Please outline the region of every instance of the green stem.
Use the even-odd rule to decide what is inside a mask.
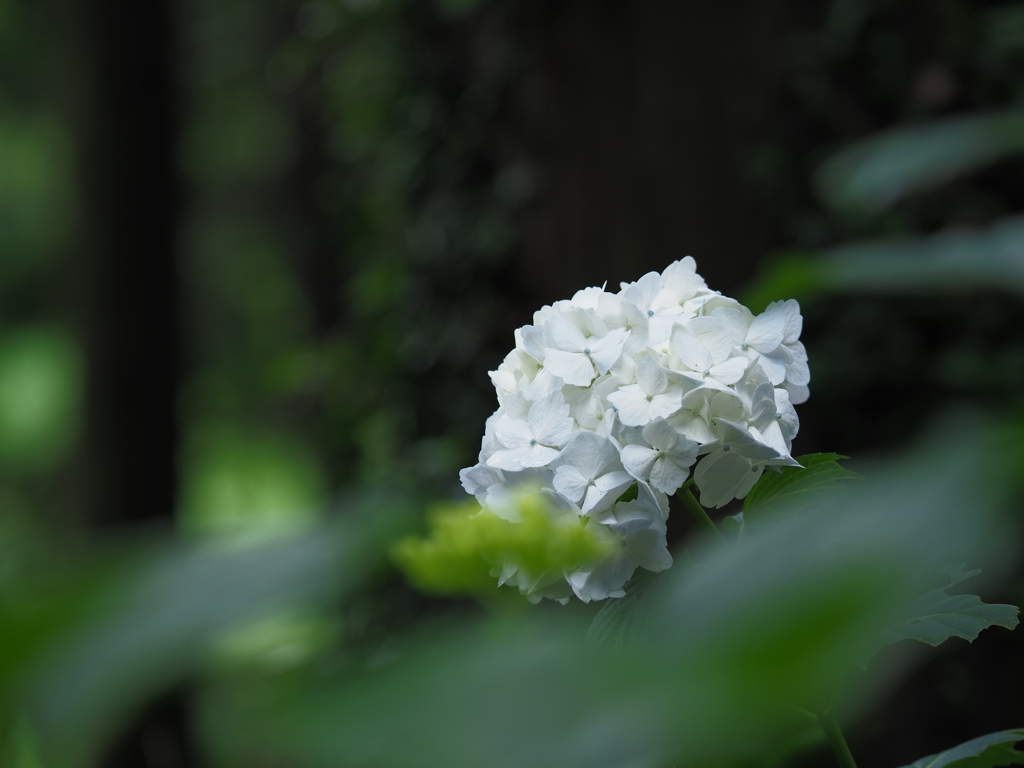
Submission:
[[[720,540],[724,542],[725,538],[721,532],[710,518],[705,510],[696,499],[689,487],[684,485],[680,495],[683,502],[694,518],[702,527]]]
[[[824,732],[831,748],[841,768],[857,768],[853,756],[837,722],[830,713],[817,715],[818,723]]]

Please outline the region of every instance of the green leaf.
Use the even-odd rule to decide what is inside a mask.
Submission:
[[[763,312],[771,302],[793,298],[802,299],[820,292],[823,281],[822,261],[819,254],[800,252],[786,252],[772,255],[766,263],[753,283],[745,287],[740,298],[742,303],[756,314]]]
[[[851,243],[828,251],[820,266],[820,285],[825,290],[847,290],[909,292],[923,292],[939,290],[960,291],[982,288],[1024,291],[1024,217],[1005,218],[987,229],[947,231],[925,238],[902,238]]]
[[[964,173],[980,168],[1008,155],[1024,151],[1024,111],[1013,109],[990,114],[948,119],[928,124],[900,128],[871,137],[841,152],[826,162],[819,170],[818,185],[824,199],[836,208],[857,209],[873,212],[882,210],[916,191],[937,185]]]
[[[795,457],[803,467],[782,467],[777,471],[765,472],[748,494],[743,504],[743,521],[745,526],[758,525],[774,515],[801,511],[837,492],[842,486],[842,481],[859,478],[857,474],[841,466],[838,462],[849,457],[833,453],[819,453]]]
[[[612,648],[622,647],[629,639],[635,630],[642,607],[645,603],[644,599],[649,589],[656,582],[657,574],[640,568],[635,576],[631,579],[626,587],[624,597],[605,601],[590,625],[587,635],[588,639],[599,644]]]
[[[939,291],[959,292],[983,289],[1024,292],[1024,217],[1006,217],[987,228],[950,230],[926,237],[903,237],[853,242],[833,248],[817,257],[809,255],[792,255],[769,266],[747,293],[746,304],[756,310],[781,297],[801,297],[840,292],[925,293]],[[802,275],[799,284],[792,279],[793,275]]]
[[[1012,630],[1018,623],[1019,608],[1004,604],[985,604],[978,596],[963,594],[950,595],[947,590],[966,579],[979,574],[980,570],[964,571],[961,564],[949,570],[950,582],[946,586],[932,590],[907,605],[900,618],[894,625],[881,634],[871,646],[870,656],[887,645],[909,639],[936,646],[955,636],[971,642],[985,629],[992,626],[998,626]]]
[[[902,768],[990,768],[1007,765],[1024,764],[1024,753],[1015,748],[1016,743],[1024,739],[1024,729],[997,732],[976,738],[942,752],[922,758]]]
[[[233,738],[239,758],[256,750],[275,755],[281,762],[315,767],[362,763],[384,768],[413,765],[509,768],[526,765],[651,768],[672,763],[682,750],[688,759],[728,764],[733,756],[749,757],[794,727],[793,711],[802,702],[817,699],[848,670],[862,644],[885,626],[898,607],[922,591],[924,576],[952,559],[989,556],[988,498],[972,484],[985,458],[969,436],[964,450],[953,455],[937,442],[913,462],[894,462],[840,498],[834,514],[781,518],[776,526],[751,531],[735,547],[709,546],[693,556],[699,567],[666,571],[643,593],[642,631],[622,632],[620,644],[585,642],[579,611],[538,612],[480,624],[459,623],[398,646],[383,665],[348,671],[329,671],[264,702],[236,727]],[[972,515],[961,514],[967,499],[972,500]]]
[[[639,488],[638,483],[634,483],[627,488],[620,496],[615,503],[623,503],[633,501],[637,499],[639,494]]]
[[[20,623],[0,625],[0,649],[4,649],[5,664],[20,671],[19,678],[0,681],[15,685],[14,699],[32,715],[31,725],[49,766],[87,766],[119,723],[136,706],[195,667],[216,640],[241,623],[292,606],[316,605],[353,589],[375,563],[382,562],[384,546],[404,520],[377,509],[375,515],[350,515],[340,524],[256,546],[149,546],[126,558],[123,552],[105,558],[116,578],[105,578],[101,594],[94,589],[82,591],[74,581],[45,594],[32,595],[35,610]],[[55,609],[68,610],[79,619],[71,626],[52,620]],[[42,644],[43,650],[28,646],[27,640]],[[18,652],[21,658],[7,658],[8,652]]]

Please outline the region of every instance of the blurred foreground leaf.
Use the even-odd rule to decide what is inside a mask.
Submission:
[[[781,296],[803,297],[822,293],[859,291],[913,294],[940,291],[958,292],[979,289],[1024,292],[1024,216],[1004,219],[985,229],[948,230],[926,237],[910,237],[854,242],[831,249],[820,256],[792,254],[769,267],[746,293],[751,307],[760,307]]]
[[[606,600],[594,618],[588,630],[587,637],[591,642],[617,649],[627,642],[634,630],[636,617],[644,598],[658,577],[655,573],[639,568],[637,573],[630,579],[625,589],[625,597]],[[675,567],[683,567],[682,563],[676,562]]]
[[[1020,764],[1024,763],[1024,753],[1015,748],[1016,743],[1024,739],[1024,729],[997,732],[976,738],[945,751],[922,758],[903,768],[991,768],[998,766]]]
[[[907,292],[933,291],[937,289],[957,291],[984,288],[1024,292],[1024,217],[1006,218],[989,228],[974,230],[950,230],[925,238],[870,241],[841,246],[828,252],[821,266],[822,287],[844,290],[873,290]]]
[[[901,615],[901,608],[924,588],[923,576],[964,557],[985,557],[994,545],[987,512],[999,499],[975,485],[984,477],[984,440],[964,429],[965,448],[954,457],[938,443],[881,471],[813,516],[783,519],[770,529],[754,531],[735,547],[710,548],[693,556],[697,567],[667,571],[639,598],[634,630],[615,636],[615,645],[586,640],[586,624],[573,613],[517,615],[515,624],[499,620],[456,625],[427,632],[395,649],[373,667],[326,676],[268,697],[238,729],[235,754],[270,756],[280,764],[318,766],[364,764],[378,767],[444,765],[450,768],[536,766],[660,766],[682,758],[689,760],[747,754],[794,728],[794,712],[801,703],[817,699],[851,668],[864,644]]]
[[[1014,606],[1003,604],[985,604],[975,595],[964,594],[950,595],[947,590],[966,579],[979,574],[980,570],[964,571],[960,565],[949,571],[950,583],[944,587],[932,590],[909,604],[899,621],[880,635],[871,648],[871,655],[884,646],[907,639],[913,639],[935,647],[954,636],[972,642],[985,628],[997,626],[1012,630],[1017,626],[1019,609]]]
[[[34,595],[38,604],[32,613],[45,616],[69,610],[80,619],[71,626],[51,619],[43,624],[33,614],[1,626],[0,645],[5,666],[27,674],[0,680],[0,684],[17,686],[2,692],[29,719],[44,755],[44,764],[61,768],[88,765],[120,720],[147,698],[178,680],[202,658],[212,642],[239,622],[289,606],[309,604],[351,590],[382,557],[386,542],[392,539],[400,522],[386,510],[376,510],[375,516],[360,516],[299,536],[245,548],[165,546],[141,556],[113,558],[121,563],[97,588],[83,592],[74,581],[48,595]],[[37,642],[46,650],[39,654]]]
[[[841,466],[838,462],[849,457],[833,453],[820,453],[795,457],[802,467],[781,467],[776,471],[765,472],[745,498],[743,506],[743,521],[745,525],[755,525],[774,514],[799,512],[839,491],[844,480],[857,479],[859,475]]]
[[[826,201],[837,208],[851,208],[877,212],[916,191],[942,183],[962,174],[979,168],[1007,155],[1024,151],[1024,111],[1016,109],[990,114],[953,118],[927,124],[900,128],[873,136],[840,152],[822,166],[818,176],[819,189]]]

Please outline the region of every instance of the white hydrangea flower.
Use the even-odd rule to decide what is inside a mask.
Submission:
[[[660,418],[666,418],[681,408],[683,393],[681,384],[670,380],[665,369],[656,363],[652,357],[648,356],[641,361],[636,370],[636,383],[623,386],[607,398],[617,410],[619,419],[627,426],[642,426]]]
[[[639,481],[647,482],[657,490],[667,494],[675,493],[687,479],[689,467],[696,461],[698,444],[682,435],[662,418],[644,425],[642,435],[643,439],[649,446],[632,444],[622,447],[621,460],[627,472]]]
[[[750,362],[744,357],[731,356],[731,346],[725,334],[717,329],[694,323],[692,327],[682,324],[677,324],[671,334],[670,347],[679,364],[678,371],[700,385],[727,390],[741,378]]]
[[[556,469],[553,484],[555,490],[568,500],[579,505],[582,514],[587,515],[603,511],[612,505],[633,481],[632,476],[623,469],[617,448],[611,441],[593,432],[582,431],[577,433],[562,453],[560,464]]]
[[[595,315],[590,315],[580,310],[570,316],[553,317],[546,327],[549,346],[545,350],[545,366],[549,372],[559,377],[567,384],[586,387],[590,385],[597,376],[605,374],[618,359],[621,354],[628,332],[623,328],[607,331],[602,321]],[[579,320],[582,328],[571,320]]]
[[[459,473],[465,490],[498,515],[508,517],[514,492],[527,486],[540,487],[552,501],[552,514],[579,518],[613,545],[615,556],[567,572],[525,577],[515,562],[502,563],[493,573],[501,582],[517,587],[532,601],[547,597],[564,601],[572,595],[586,601],[622,596],[624,585],[638,567],[660,572],[672,564],[666,543],[668,494],[677,493],[691,473],[702,505],[718,508],[746,495],[767,467],[797,464],[789,451],[800,426],[794,405],[807,400],[810,377],[806,352],[799,339],[803,323],[796,300],[775,302],[758,316],[735,300],[709,289],[689,256],[658,272],[651,272],[613,292],[593,286],[535,312],[532,323],[515,331],[515,347],[491,375],[500,406],[486,424],[478,464]]]
[[[557,392],[531,404],[526,421],[504,415],[495,424],[495,438],[501,447],[487,459],[488,466],[511,471],[547,465],[559,457],[562,448],[573,433],[574,421],[569,415],[570,408],[561,393]]]

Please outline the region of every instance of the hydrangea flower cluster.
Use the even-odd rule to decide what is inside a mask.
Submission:
[[[800,336],[803,321],[796,300],[773,303],[758,316],[736,301],[708,288],[689,255],[659,273],[651,272],[614,294],[594,286],[536,312],[532,323],[515,331],[515,347],[491,376],[500,406],[488,420],[477,465],[461,471],[462,486],[487,510],[514,521],[514,496],[528,488],[541,488],[555,516],[573,516],[615,545],[614,556],[563,572],[529,576],[512,561],[496,564],[494,575],[535,601],[547,596],[564,601],[574,594],[584,601],[623,596],[623,586],[638,566],[657,573],[673,563],[666,542],[668,496],[681,489],[692,471],[702,506],[718,508],[748,493],[767,466],[799,466],[789,453],[799,425],[794,406],[808,399],[809,368]]]

